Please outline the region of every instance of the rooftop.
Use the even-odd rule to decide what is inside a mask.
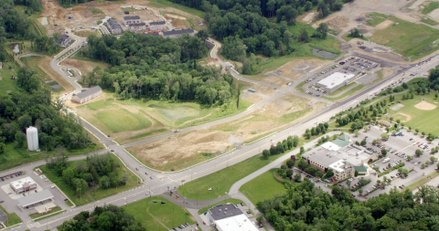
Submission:
[[[222,204],[224,205],[219,205],[214,207],[209,210],[210,214],[215,221],[216,221],[230,217],[236,216],[242,214],[243,214],[241,210],[234,205],[232,204]]]
[[[217,230],[222,231],[258,231],[258,230],[255,226],[248,218],[245,214],[241,214],[231,217],[230,217],[216,221],[215,222]]]
[[[185,29],[175,29],[168,31],[164,31],[163,34],[165,37],[174,35],[178,35],[191,34],[195,32],[193,29],[187,28]]]
[[[133,16],[124,16],[124,20],[140,20],[140,17],[136,15],[131,15]]]
[[[148,24],[150,25],[163,25],[167,23],[164,21],[153,21]]]
[[[348,80],[354,77],[355,75],[351,73],[346,73],[336,72],[319,81],[318,83],[324,86],[329,89],[331,89],[338,86]]]
[[[31,194],[30,194],[27,196],[17,199],[18,205],[19,206],[24,207],[32,205],[46,200],[51,199],[54,197],[50,191],[48,190],[44,190],[39,192]]]
[[[80,93],[76,94],[77,97],[81,99],[86,98],[91,95],[95,94],[101,91],[102,91],[101,87],[97,86],[93,86],[95,87],[88,88],[81,91]]]
[[[36,184],[34,180],[30,177],[28,176],[23,178],[22,178],[18,180],[11,182],[10,184],[13,188],[17,189],[28,186],[29,185],[31,185]]]

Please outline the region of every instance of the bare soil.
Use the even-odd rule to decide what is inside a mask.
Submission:
[[[436,109],[437,107],[436,105],[423,100],[424,101],[422,101],[415,105],[416,108],[420,110],[425,110],[427,111]]]

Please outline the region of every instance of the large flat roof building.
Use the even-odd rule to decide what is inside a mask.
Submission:
[[[38,186],[36,182],[30,177],[25,177],[18,180],[14,181],[9,184],[11,188],[14,192],[18,194],[24,192],[36,189]]]
[[[208,211],[208,216],[211,223],[213,223],[218,231],[259,231],[256,227],[248,218],[239,208],[232,204],[225,204],[223,205],[219,205],[212,208]]]
[[[355,75],[351,73],[348,73],[336,72],[332,74],[319,81],[318,84],[323,87],[329,90],[335,89],[343,84],[347,84]]]
[[[29,195],[18,199],[18,205],[19,207],[27,209],[30,208],[52,201],[54,197],[50,191],[48,190],[44,190],[39,192],[30,194]]]
[[[83,89],[80,93],[76,94],[73,95],[72,100],[73,102],[81,104],[89,101],[99,96],[102,92],[102,91],[101,87],[97,86],[94,86],[94,87]]]

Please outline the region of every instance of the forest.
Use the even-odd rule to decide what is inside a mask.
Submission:
[[[178,101],[194,101],[206,106],[221,105],[228,102],[238,94],[231,76],[221,74],[218,70],[197,65],[198,60],[206,56],[207,52],[207,47],[203,39],[197,36],[187,36],[176,39],[166,39],[159,36],[134,34],[126,32],[118,39],[112,36],[104,36],[100,38],[92,36],[88,38],[88,48],[84,54],[88,57],[106,62],[113,66],[105,70],[98,69],[82,80],[84,85],[99,85],[105,89],[114,92],[124,99],[130,98]]]
[[[84,164],[73,164],[67,161],[67,156],[63,155],[59,155],[50,159],[47,165],[48,168],[54,172],[57,176],[62,177],[63,181],[72,188],[79,197],[89,190],[95,188],[106,189],[125,185],[127,180],[125,176],[120,176],[118,169],[120,166],[112,159],[110,155],[92,156],[88,156]]]
[[[60,231],[90,231],[99,230],[105,231],[109,230],[114,231],[143,231],[145,230],[139,222],[135,220],[132,216],[126,213],[123,209],[113,205],[109,205],[102,207],[96,207],[93,212],[84,211],[75,216],[73,219],[65,222],[57,229]]]
[[[354,199],[352,195],[348,190],[338,186],[333,186],[331,194],[327,193],[316,187],[312,182],[305,178],[302,182],[287,183],[287,194],[258,204],[258,208],[263,213],[265,218],[273,225],[276,230],[362,230],[366,231],[381,230],[439,230],[439,190],[430,186],[422,186],[417,193],[413,194],[409,191],[400,192],[393,190],[389,193],[368,200],[364,202],[360,202]]]
[[[253,54],[263,55],[269,57],[289,54],[294,52],[293,45],[294,42],[308,42],[310,36],[313,36],[319,39],[324,39],[326,36],[327,26],[326,28],[325,35],[321,35],[321,30],[318,30],[314,35],[308,35],[305,30],[295,39],[288,29],[289,26],[294,26],[297,17],[305,12],[315,9],[318,13],[318,17],[323,18],[330,14],[331,12],[340,10],[344,3],[353,1],[351,0],[253,0],[249,1],[239,0],[229,0],[225,1],[211,0],[171,0],[174,2],[198,9],[206,12],[205,19],[207,21],[210,34],[224,43],[223,50],[223,55],[227,58],[245,63],[243,65],[251,65],[251,59],[245,58]],[[245,73],[250,71],[242,71]]]
[[[40,149],[49,151],[59,147],[63,147],[69,149],[80,149],[92,145],[88,135],[77,122],[75,118],[64,115],[61,111],[61,104],[51,102],[51,92],[43,85],[39,77],[35,72],[23,68],[18,71],[16,79],[19,90],[0,97],[0,154],[4,149],[5,144],[14,144],[16,148],[20,148],[26,149],[26,140],[25,131],[27,127],[34,126],[38,128]]]

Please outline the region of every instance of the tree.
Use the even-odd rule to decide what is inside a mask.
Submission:
[[[408,169],[404,168],[405,167],[401,167],[399,168],[398,169],[398,173],[400,174],[401,178],[405,178],[407,177],[409,172]]]
[[[227,58],[233,60],[243,62],[246,57],[246,52],[247,48],[246,46],[241,39],[237,36],[231,36],[224,39],[222,51],[221,53]]]
[[[78,178],[74,178],[72,181],[72,183],[75,189],[76,194],[80,197],[86,192],[88,188],[88,184],[87,183],[84,179]]]
[[[423,155],[423,151],[419,149],[416,149],[415,154],[416,157],[421,157],[419,156]]]
[[[5,143],[0,141],[0,154],[4,154],[5,152],[6,147]]]
[[[357,38],[363,38],[363,35],[358,28],[355,28],[351,30],[350,31],[348,35],[348,37]]]
[[[325,23],[321,23],[316,30],[313,35],[313,37],[315,37],[321,39],[326,39],[327,35],[329,29],[327,24]]]
[[[298,41],[305,43],[308,43],[310,40],[308,33],[304,28],[300,34],[298,38]]]
[[[381,150],[381,154],[382,156],[386,156],[387,154],[387,150],[383,147]]]
[[[36,77],[36,73],[30,70],[22,68],[20,68],[17,73],[17,85],[21,88],[28,92],[32,92],[38,89],[39,87],[39,81],[37,75]]]

